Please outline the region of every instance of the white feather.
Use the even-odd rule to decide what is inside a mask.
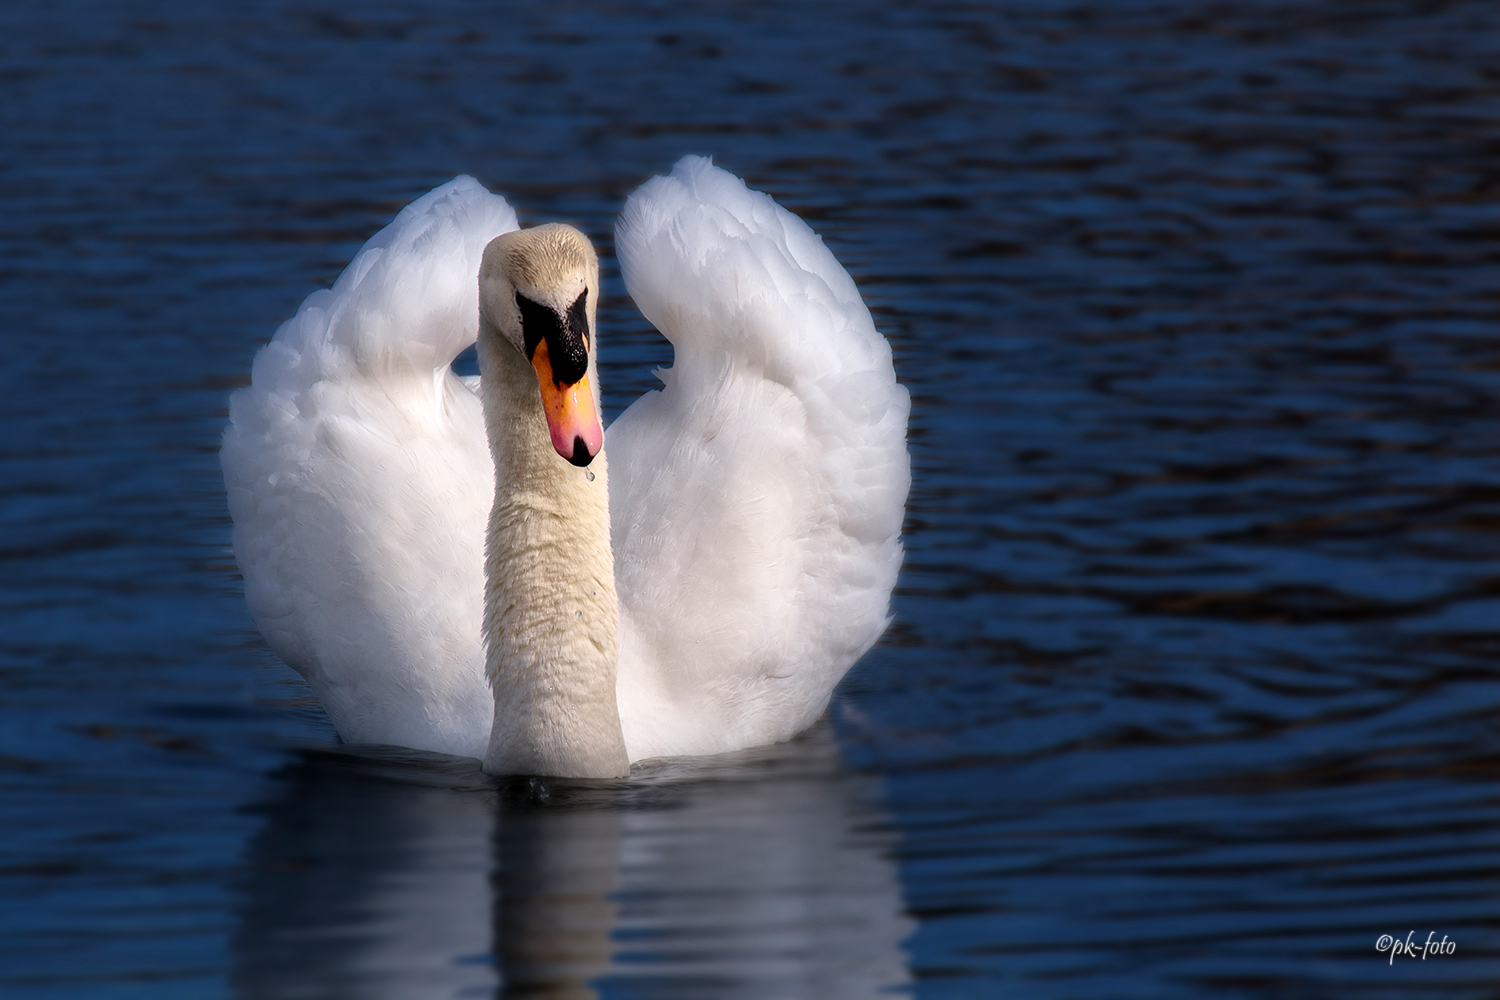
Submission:
[[[674,344],[675,365],[662,373],[664,388],[638,399],[609,429],[611,519],[622,620],[618,691],[621,719],[632,758],[717,751],[787,739],[821,715],[837,681],[882,632],[901,554],[898,538],[910,474],[905,441],[909,395],[895,380],[889,351],[845,270],[804,222],[703,158],[687,157],[667,177],[652,179],[628,200],[615,242],[627,288],[645,316]]]
[[[365,245],[331,290],[315,291],[255,359],[251,386],[233,394],[221,458],[234,525],[233,541],[252,617],[274,650],[309,681],[345,741],[397,744],[475,757],[484,754],[492,713],[479,633],[484,527],[493,493],[493,477],[479,400],[448,368],[454,356],[478,335],[478,262],[489,239],[518,227],[511,207],[470,178],[462,176],[415,201]]]

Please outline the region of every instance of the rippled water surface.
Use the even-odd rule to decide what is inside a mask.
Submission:
[[[1500,995],[1500,427],[1500,10],[1490,1],[829,3],[322,6],[249,0],[239,4],[9,4],[0,15],[0,993],[29,997],[375,996],[840,997],[1483,997]],[[265,647],[244,612],[215,454],[230,389],[245,382],[254,350],[403,203],[461,171],[508,195],[526,221],[575,220],[602,248],[606,402],[618,414],[671,353],[625,299],[609,235],[624,194],[686,152],[707,153],[812,222],[860,284],[912,393],[913,486],[895,625],[841,687],[826,723],[794,743],[718,760],[646,767],[620,785],[493,782],[467,760],[340,746],[307,690]],[[1390,958],[1375,943],[1411,932],[1454,942],[1452,954]]]

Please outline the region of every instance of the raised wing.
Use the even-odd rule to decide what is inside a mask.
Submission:
[[[629,199],[617,230],[617,250],[627,287],[643,313],[675,346],[674,367],[660,373],[665,386],[635,402],[608,431],[612,529],[621,609],[620,711],[631,758],[721,751],[788,738],[817,719],[840,677],[883,631],[901,554],[899,534],[910,477],[905,440],[909,395],[895,380],[889,345],[881,338],[850,277],[807,224],[706,159],[687,156],[665,177],[653,178]]]
[[[495,236],[518,227],[513,210],[471,178],[461,176],[415,201],[366,244],[331,289],[313,293],[255,359],[251,385],[233,394],[221,458],[234,526],[233,543],[252,617],[276,653],[307,678],[344,738],[482,756],[493,715],[480,642],[483,530],[495,483],[479,400],[448,368],[457,353],[477,338],[477,275],[484,246]]]

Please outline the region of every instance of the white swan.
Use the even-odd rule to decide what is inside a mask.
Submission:
[[[848,275],[805,223],[705,159],[688,157],[631,196],[617,229],[617,251],[629,293],[676,350],[662,389],[645,394],[601,435],[594,330],[598,265],[586,238],[564,225],[520,231],[506,201],[463,176],[419,198],[365,245],[331,289],[313,293],[256,358],[250,386],[233,394],[221,457],[250,613],[274,650],[309,681],[343,738],[482,757],[489,772],[614,777],[644,757],[716,753],[789,738],[821,715],[836,682],[883,631],[901,552],[898,537],[910,475],[905,439],[909,395],[895,380],[890,355]],[[455,377],[451,360],[478,338],[483,380]]]

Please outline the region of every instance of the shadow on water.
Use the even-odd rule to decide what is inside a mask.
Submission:
[[[233,942],[235,994],[244,997],[406,997],[434,995],[569,998],[604,996],[868,996],[908,981],[901,944],[915,925],[905,916],[879,780],[844,772],[827,724],[791,743],[699,762],[661,761],[639,766],[626,782],[490,779],[474,761],[384,747],[307,751],[276,776],[247,859],[240,924]]]

